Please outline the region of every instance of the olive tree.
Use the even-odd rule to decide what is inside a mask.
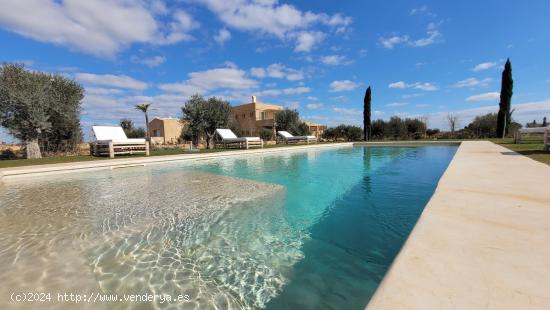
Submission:
[[[21,64],[3,64],[0,68],[0,125],[6,128],[16,138],[22,141],[25,146],[27,158],[42,158],[40,144],[45,145],[58,151],[60,144],[76,144],[81,140],[80,117],[80,106],[84,92],[82,87],[75,82],[60,75],[53,75],[44,73],[27,71]]]
[[[197,94],[189,99],[182,108],[183,115],[182,120],[188,122],[188,130],[195,134],[204,134],[207,142],[207,147],[210,149],[214,148],[214,139],[215,130],[219,128],[228,128],[231,124],[231,107],[228,102],[216,97],[211,97],[207,99]]]
[[[276,113],[275,118],[276,125],[277,131],[287,131],[294,135],[308,135],[310,134],[308,126],[300,120],[298,111],[286,108],[283,110]]]

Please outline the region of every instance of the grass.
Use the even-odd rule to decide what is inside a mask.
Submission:
[[[27,159],[5,160],[0,160],[0,168],[7,168],[27,166],[51,164],[66,163],[90,161],[104,160],[108,160],[111,158],[104,156],[100,157],[96,157],[88,155],[80,155],[76,156],[58,156],[46,157],[39,159]],[[156,149],[151,151],[150,156],[182,155],[185,154],[197,154],[195,153],[186,152],[182,149],[178,148],[168,149]],[[211,153],[227,151],[227,149],[202,149],[199,153]],[[143,157],[143,154],[137,154],[133,155],[122,155],[116,156],[117,159]],[[265,145],[264,148],[274,148],[286,146],[290,146],[285,144],[277,144],[275,145]],[[319,142],[319,144],[324,144],[327,142]],[[300,146],[305,144],[296,144]],[[237,149],[229,149],[233,151]]]
[[[489,139],[493,142],[503,146],[513,151],[548,165],[550,165],[550,151],[543,151],[543,141],[541,138],[533,139],[522,139],[521,143],[515,144],[514,143],[512,138],[506,138],[502,139]]]

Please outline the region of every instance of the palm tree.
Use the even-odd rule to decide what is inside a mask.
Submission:
[[[135,106],[135,109],[140,111],[144,113],[145,117],[145,123],[146,133],[146,137],[148,138],[150,137],[149,133],[148,122],[149,124],[148,117],[148,113],[147,115],[148,110],[151,105],[151,103],[142,103],[144,104],[139,104]]]

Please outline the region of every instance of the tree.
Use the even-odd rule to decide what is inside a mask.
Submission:
[[[471,131],[475,137],[482,138],[487,138],[492,137],[496,134],[497,120],[498,117],[496,113],[489,113],[484,115],[475,117],[473,121],[469,125],[465,127],[465,130]]]
[[[348,141],[358,141],[362,140],[363,136],[363,132],[361,128],[357,126],[340,124],[336,127],[332,128],[327,128],[323,133],[323,138],[329,140],[337,140],[342,139]]]
[[[121,126],[125,132],[126,133],[134,129],[134,124],[132,120],[125,118],[126,119],[121,119],[119,123],[120,124],[120,128]]]
[[[148,110],[151,105],[151,103],[142,103],[144,104],[139,104],[135,106],[135,109],[140,111],[144,113],[145,119],[146,137],[147,138],[149,138],[150,137],[148,124],[149,123],[148,118]]]
[[[428,129],[426,130],[426,134],[431,137],[432,136],[436,135],[440,133],[440,130],[437,128],[433,129]]]
[[[451,135],[455,135],[454,134],[458,121],[458,116],[452,113],[448,113],[447,118],[447,120],[451,134]]]
[[[548,123],[547,125],[547,120],[546,116],[542,118],[544,119],[543,120],[542,127],[547,127]]]
[[[27,71],[21,64],[5,64],[0,67],[0,124],[9,130],[12,135],[24,143],[27,158],[42,158],[40,145],[45,146],[49,149],[58,151],[61,146],[71,145],[75,146],[81,140],[80,117],[80,107],[84,94],[84,90],[79,84],[60,75],[53,75],[44,73]]]
[[[364,109],[363,114],[364,118],[363,127],[363,132],[364,140],[366,141],[371,139],[371,87],[369,86],[366,91],[364,99]]]
[[[407,130],[406,125],[400,117],[394,116],[392,117],[391,117],[388,123],[388,130],[387,134],[391,136],[396,140],[400,139],[398,138],[403,138],[407,136]]]
[[[123,129],[125,133],[128,138],[142,138],[146,136],[146,131],[142,128],[136,128],[134,125],[133,121],[129,119],[121,119],[119,124]]]
[[[60,75],[54,75],[49,77],[49,82],[51,86],[51,91],[49,95],[50,101],[47,111],[51,125],[50,129],[39,137],[39,143],[42,151],[47,152],[54,152],[52,153],[75,151],[78,145],[82,140],[82,133],[80,123],[81,101],[84,96],[84,91],[81,85]]]
[[[298,111],[285,108],[285,109],[276,113],[275,118],[276,125],[277,131],[287,131],[294,135],[310,135],[309,128],[304,122],[303,123],[300,119]]]
[[[388,131],[389,133],[388,127],[386,122],[380,119],[379,119],[372,122],[371,129],[371,138],[382,139],[383,139],[388,136]]]
[[[191,97],[182,108],[183,115],[182,120],[189,122],[189,129],[194,135],[199,134],[204,134],[207,141],[207,147],[210,149],[214,148],[213,137],[214,139],[215,130],[219,128],[228,128],[231,122],[231,107],[228,102],[216,97],[210,97],[208,100],[197,94]]]
[[[511,63],[508,58],[502,72],[501,89],[499,107],[497,125],[497,129],[496,133],[497,137],[504,137],[508,131],[508,127],[511,122],[511,100],[513,93],[513,87],[512,70]]]

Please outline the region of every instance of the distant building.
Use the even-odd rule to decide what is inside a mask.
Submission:
[[[151,141],[155,144],[177,144],[183,130],[185,126],[179,119],[173,118],[155,118],[148,123],[149,133],[151,137]]]
[[[252,96],[252,102],[233,107],[232,111],[234,119],[237,121],[241,130],[240,135],[243,136],[259,136],[260,131],[263,129],[271,130],[275,136],[275,114],[279,111],[283,110],[282,106],[257,102],[255,96]]]
[[[327,126],[316,123],[310,122],[305,122],[305,123],[308,127],[311,135],[312,135],[318,138],[319,139],[327,128]]]

